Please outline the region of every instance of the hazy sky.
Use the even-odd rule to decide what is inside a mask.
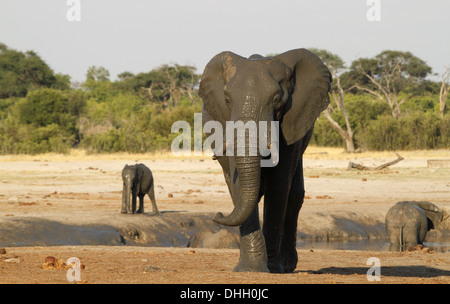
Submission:
[[[450,66],[450,1],[442,0],[233,0],[80,0],[80,21],[68,21],[67,12],[76,6],[67,5],[73,0],[0,0],[0,41],[10,47],[21,51],[34,50],[58,73],[69,74],[74,81],[84,81],[88,67],[94,65],[103,66],[109,70],[112,79],[125,70],[135,73],[146,72],[165,63],[174,63],[194,65],[200,74],[207,62],[217,53],[228,50],[247,57],[253,54],[280,53],[294,48],[311,47],[326,49],[341,56],[347,64],[360,57],[371,57],[386,49],[408,51],[423,59],[432,67],[434,72],[441,74],[446,66]],[[380,21],[370,22],[367,17],[368,10],[374,12],[376,1],[380,3]]]

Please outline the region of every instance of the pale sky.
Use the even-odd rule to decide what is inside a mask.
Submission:
[[[76,6],[70,5],[73,0],[0,0],[0,41],[9,47],[21,51],[34,50],[58,73],[69,74],[73,81],[84,81],[87,68],[93,65],[102,66],[109,70],[113,81],[120,72],[129,71],[133,73],[146,72],[163,64],[175,63],[196,66],[198,74],[202,72],[207,62],[217,53],[227,50],[243,55],[279,53],[299,47],[325,49],[339,55],[348,64],[360,57],[371,57],[387,49],[411,52],[428,63],[435,73],[442,74],[445,66],[450,66],[450,1],[444,0],[210,0],[80,0],[80,21],[69,21],[66,14]],[[380,3],[379,15],[382,20],[370,22],[367,17],[368,10],[374,11],[377,2]]]

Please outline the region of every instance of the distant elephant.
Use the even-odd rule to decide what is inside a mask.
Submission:
[[[427,232],[432,229],[442,221],[443,213],[437,206],[431,203],[423,201],[403,201],[395,204],[388,212],[385,219],[385,224],[390,243],[390,251],[405,251],[408,247],[423,243],[425,239]]]
[[[123,186],[122,199],[122,208],[121,213],[144,213],[144,208],[143,199],[147,193],[152,203],[153,211],[149,214],[154,215],[159,214],[156,204],[154,189],[154,179],[151,170],[143,164],[137,164],[135,165],[125,165],[122,171]],[[139,208],[136,212],[136,198],[139,197]]]
[[[205,126],[209,122],[220,122],[225,139],[229,122],[243,122],[244,130],[253,121],[258,126],[260,122],[279,122],[278,149],[269,143],[262,154],[260,146],[255,154],[250,153],[256,142],[272,143],[272,128],[255,139],[255,132],[248,131],[248,136],[244,135],[244,152],[239,153],[237,138],[232,142],[214,143],[215,156],[222,168],[234,206],[232,212],[227,216],[217,212],[214,222],[229,226],[240,226],[240,259],[234,271],[270,272],[277,273],[291,272],[296,268],[297,262],[296,239],[298,215],[303,202],[304,190],[302,156],[312,136],[314,122],[320,114],[329,105],[329,92],[332,79],[329,71],[319,57],[305,49],[295,49],[273,57],[266,57],[255,55],[245,58],[230,52],[222,52],[211,59],[204,70],[199,87],[199,94],[203,100],[202,116],[205,134],[212,136]],[[262,232],[259,220],[258,203],[264,195],[264,215]],[[262,165],[268,156],[268,148],[273,161],[278,162],[275,166]]]

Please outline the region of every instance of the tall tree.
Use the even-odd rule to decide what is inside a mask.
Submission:
[[[98,66],[92,66],[88,68],[86,75],[86,79],[88,80],[101,81],[105,81],[109,80],[109,75],[110,77],[109,71],[105,68],[101,66],[97,67]]]
[[[199,79],[199,75],[195,74],[195,68],[191,66],[183,66],[176,64],[173,65],[163,65],[147,73],[141,73],[134,75],[125,72],[121,74],[118,81],[113,84],[120,90],[129,90],[133,91],[142,98],[151,101],[158,107],[164,109],[174,107],[178,105],[179,98],[186,95],[192,103],[195,99],[194,91]]]
[[[353,74],[353,81],[357,83],[351,87],[366,92],[386,101],[391,109],[393,117],[398,118],[401,113],[400,106],[413,96],[413,87],[425,79],[425,77],[433,70],[424,61],[409,52],[394,51],[388,50],[382,52],[371,59],[363,58],[354,61],[351,66]],[[399,98],[400,91],[406,93],[406,97]]]
[[[319,56],[329,69],[333,77],[332,90],[332,99],[328,107],[323,113],[326,118],[334,129],[340,134],[346,144],[346,150],[351,153],[355,152],[354,138],[353,140],[354,133],[351,126],[348,113],[345,106],[345,94],[344,89],[341,83],[341,75],[345,68],[344,61],[337,55],[325,50],[315,49],[309,49],[314,53]],[[339,112],[344,116],[345,127],[342,126],[332,118],[331,113],[336,113]]]
[[[439,97],[440,103],[440,116],[443,117],[445,112],[447,96],[450,88],[450,84],[448,83],[450,76],[450,67],[447,67],[445,72],[441,75],[442,79],[442,83],[441,85]]]
[[[4,44],[0,42],[0,98],[7,98],[13,96],[17,96],[21,97],[25,96],[30,89],[46,87],[49,88],[56,84],[61,78],[57,78],[51,68],[33,51],[21,52],[9,48]]]

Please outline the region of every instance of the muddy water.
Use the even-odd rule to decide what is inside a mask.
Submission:
[[[297,241],[297,248],[301,249],[310,250],[318,249],[327,250],[348,250],[371,251],[388,251],[390,245],[387,239],[371,239],[367,240],[363,240],[335,241],[331,241],[327,242],[319,241],[314,242],[312,241]],[[444,242],[440,243],[436,242],[424,242],[424,246],[429,248],[437,252],[450,252],[450,242]]]
[[[58,221],[39,218],[15,218],[0,222],[0,247],[37,246],[86,245],[99,245],[124,246],[129,245],[163,247],[187,247],[202,235],[208,235],[208,244],[217,244],[225,242],[234,242],[239,239],[237,229],[230,229],[228,233],[218,233],[224,230],[223,226],[212,223],[210,214],[165,213],[160,217],[154,218],[144,215],[137,217],[117,216],[100,221],[96,224],[87,224],[63,223]],[[378,224],[373,226],[347,225],[338,226],[342,228],[333,230],[333,234],[327,230],[315,235],[299,232],[297,248],[301,249],[350,250],[364,250],[385,251],[389,250],[389,245],[382,225]],[[450,252],[450,238],[436,240],[432,240],[423,245],[438,252]],[[235,244],[232,246],[220,248],[236,248]],[[337,236],[341,239],[334,239],[329,236]]]

